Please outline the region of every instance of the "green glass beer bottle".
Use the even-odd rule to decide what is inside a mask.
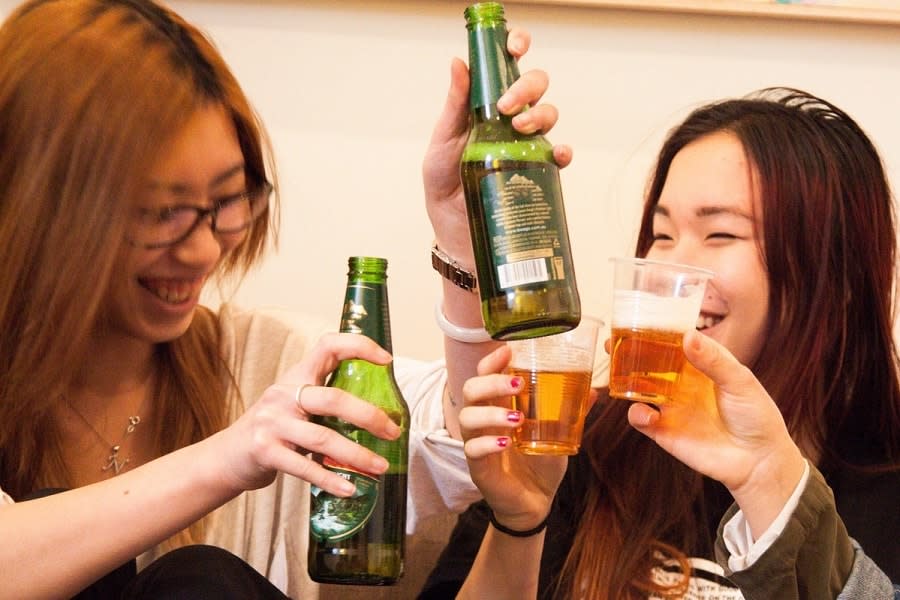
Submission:
[[[580,306],[557,166],[552,155],[552,145],[540,134],[524,135],[514,129],[509,116],[501,115],[495,103],[519,76],[516,62],[506,49],[507,32],[503,6],[495,1],[471,5],[465,11],[469,50],[471,131],[461,159],[460,171],[464,189],[485,327],[494,339],[503,340],[531,338],[563,332],[576,327],[580,320]]]
[[[402,434],[398,439],[390,441],[378,438],[365,430],[336,417],[316,417],[314,421],[329,427],[386,458],[391,466],[383,475],[362,473],[318,454],[313,457],[326,467],[354,483],[357,491],[349,498],[340,498],[313,486],[311,490],[308,572],[313,580],[324,583],[363,585],[391,585],[403,574],[406,518],[409,409],[394,378],[392,363],[384,366],[357,359],[341,361],[329,379],[328,385],[344,390],[381,408],[402,428]],[[392,352],[386,277],[387,260],[381,258],[351,257],[340,332],[367,335],[387,351]]]

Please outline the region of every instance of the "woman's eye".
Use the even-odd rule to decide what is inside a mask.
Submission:
[[[737,239],[740,237],[731,233],[721,232],[716,232],[708,235],[706,239]]]
[[[154,209],[144,208],[139,210],[139,217],[142,222],[151,224],[165,222],[173,217],[173,207],[166,207],[159,209]]]
[[[179,212],[178,208],[171,207],[167,207],[157,212],[157,220],[162,223],[170,221],[176,219]]]
[[[192,210],[177,206],[169,206],[167,207],[152,209],[141,209],[140,214],[140,218],[142,222],[150,225],[161,224],[165,224],[177,221],[182,218],[186,211]]]
[[[223,196],[214,200],[214,205],[220,207],[228,206],[237,203],[241,202],[247,199],[248,193],[246,191],[233,194]]]
[[[654,233],[652,239],[654,242],[659,241],[671,241],[672,239],[669,235],[662,233]]]

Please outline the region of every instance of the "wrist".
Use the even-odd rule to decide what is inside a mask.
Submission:
[[[481,343],[493,341],[491,337],[484,327],[462,327],[450,321],[444,314],[442,301],[440,299],[435,303],[434,314],[436,323],[446,337],[462,343]]]
[[[797,447],[792,444],[789,449],[771,453],[768,457],[759,461],[748,478],[738,486],[729,490],[743,513],[755,539],[765,532],[782,510],[794,492],[806,468],[806,461]]]
[[[547,527],[549,517],[549,513],[538,523],[532,527],[520,528],[514,528],[503,524],[496,516],[493,511],[489,509],[490,519],[490,523],[496,530],[506,535],[513,537],[519,537],[524,538],[533,536],[543,532]]]
[[[444,251],[438,243],[432,244],[431,256],[432,266],[444,279],[448,280],[458,287],[467,291],[475,293],[477,289],[477,280],[474,269],[460,262],[454,257]]]
[[[454,259],[464,268],[474,272],[475,266],[474,250],[471,244],[468,229],[461,234],[453,236],[435,236],[431,245],[436,246],[442,251]]]

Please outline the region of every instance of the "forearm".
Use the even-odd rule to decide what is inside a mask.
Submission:
[[[520,600],[537,597],[541,557],[545,535],[545,531],[529,537],[514,537],[501,533],[489,525],[471,570],[457,597],[459,599],[480,600],[484,598],[491,598],[495,600]]]
[[[210,467],[215,461],[207,444],[201,443],[178,451],[106,481],[66,492],[0,508],[0,569],[5,575],[0,598],[50,598],[69,597],[124,562],[171,536],[237,494],[215,476],[216,470]]]
[[[447,369],[447,388],[444,398],[444,415],[446,427],[452,437],[461,439],[459,428],[458,414],[463,405],[463,386],[466,380],[476,375],[478,362],[498,346],[498,342],[489,341],[480,343],[462,342],[445,335],[444,344]],[[443,314],[450,323],[463,328],[483,328],[479,296],[471,291],[464,290],[443,279]]]

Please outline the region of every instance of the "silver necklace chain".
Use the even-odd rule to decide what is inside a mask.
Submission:
[[[110,447],[110,453],[101,469],[102,473],[113,469],[113,474],[116,475],[120,473],[131,460],[127,457],[119,457],[121,446],[125,440],[135,429],[141,422],[141,415],[128,416],[128,426],[127,424],[121,440],[115,444],[111,444],[94,426],[84,415],[69,403],[69,407],[90,429],[104,445]]]

